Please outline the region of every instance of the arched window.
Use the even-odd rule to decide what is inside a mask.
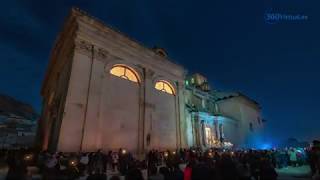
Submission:
[[[135,72],[130,68],[126,66],[122,65],[118,65],[114,66],[110,71],[110,75],[111,74],[115,76],[117,76],[121,78],[126,79],[133,82],[137,82],[138,84],[138,77],[136,72]]]
[[[155,89],[160,90],[158,91],[162,91],[166,93],[174,95],[174,89],[171,84],[166,81],[162,80],[158,81],[157,81],[155,85]]]

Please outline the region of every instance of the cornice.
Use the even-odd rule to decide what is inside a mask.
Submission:
[[[94,59],[98,60],[102,60],[103,61],[107,59],[110,54],[107,50],[92,43],[86,40],[78,38],[76,38],[75,41],[75,52],[77,52],[81,54],[85,55],[91,58],[92,58],[92,54],[94,55]]]
[[[96,47],[98,48],[94,48],[94,54],[96,59],[100,59],[101,60],[105,59],[109,56],[109,52],[106,50],[102,48]]]
[[[95,29],[95,33],[93,34],[97,34],[96,32],[97,30],[101,32],[100,37],[95,39],[102,42],[101,36],[102,37],[104,37],[105,39],[109,39],[103,34],[109,34],[109,35],[117,37],[117,40],[119,40],[123,43],[130,46],[135,49],[139,51],[144,51],[140,54],[144,54],[147,58],[151,58],[155,60],[159,61],[165,64],[172,65],[176,68],[180,69],[180,71],[186,71],[183,66],[177,64],[171,61],[167,58],[163,57],[159,55],[153,50],[152,49],[145,46],[140,42],[130,37],[111,26],[106,24],[100,20],[95,17],[91,16],[87,13],[77,8],[72,9],[74,16],[78,17],[77,18],[79,23],[81,22],[88,25],[88,27],[82,26],[81,27],[87,29],[85,30],[90,30],[91,26]],[[89,29],[87,28],[90,27]]]
[[[167,64],[168,61],[167,61],[156,59],[152,56],[146,55],[145,52],[140,51],[134,47],[131,46],[129,42],[127,43],[122,41],[110,43],[112,39],[109,39],[112,37],[98,37],[101,35],[97,34],[91,29],[88,30],[82,29],[82,32],[79,33],[79,37],[85,39],[90,39],[95,45],[96,46],[101,48],[107,51],[110,55],[118,57],[121,59],[131,59],[129,60],[134,61],[138,64],[147,65],[163,72],[163,75],[167,75],[170,74],[176,79],[184,79],[185,75],[185,70],[172,65],[171,63]],[[87,28],[85,27],[80,27],[83,28]]]
[[[57,60],[59,55],[61,54],[65,54],[67,51],[71,52],[73,48],[73,38],[71,37],[75,37],[75,31],[76,33],[78,27],[75,18],[69,15],[66,19],[64,23],[63,29],[61,31],[58,35],[54,43],[54,45],[51,51],[50,56],[49,62],[45,76],[42,84],[41,93],[43,97],[44,95],[46,90],[52,74],[58,62]],[[71,53],[67,53],[68,57]],[[68,48],[65,47],[68,46]]]
[[[86,56],[91,57],[93,46],[94,45],[89,42],[88,41],[76,38],[75,41],[75,46],[74,50],[79,53],[84,55],[88,55]]]

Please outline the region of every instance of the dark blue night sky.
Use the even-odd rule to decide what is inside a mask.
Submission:
[[[258,101],[263,108],[263,115],[267,122],[266,135],[271,138],[284,139],[290,137],[295,137],[302,140],[309,140],[320,136],[320,120],[318,116],[320,108],[320,23],[319,0],[283,0],[215,1],[163,0],[159,1],[115,0],[88,1],[80,0],[69,1],[17,0],[2,2],[0,10],[0,93],[9,95],[33,105],[40,114],[41,108],[40,88],[47,67],[50,51],[57,34],[61,30],[63,22],[72,6],[77,6],[94,16],[113,26],[149,47],[156,45],[165,48],[168,52],[171,59],[187,68],[189,72],[199,72],[208,77],[213,87],[229,91],[240,91]],[[266,23],[265,18],[266,13],[271,11],[283,14],[299,14],[309,17],[304,20],[286,20],[273,24]]]

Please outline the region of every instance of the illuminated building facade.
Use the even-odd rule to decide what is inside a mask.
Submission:
[[[77,9],[73,9],[66,21],[63,29],[57,40],[52,52],[49,66],[42,89],[43,103],[43,109],[38,136],[41,148],[44,149],[64,151],[95,151],[99,149],[105,150],[123,148],[138,153],[143,152],[147,149],[155,148],[160,149],[174,149],[181,146],[181,131],[180,126],[183,114],[183,91],[185,72],[184,68],[169,61],[165,51],[160,48],[149,49],[136,42],[119,32],[105,25],[98,20]]]
[[[205,148],[212,147],[248,147],[253,146],[254,137],[258,136],[260,134],[263,127],[263,123],[261,117],[261,110],[259,104],[241,93],[236,92],[230,93],[218,91],[211,88],[206,78],[199,74],[194,74],[186,79],[185,94],[185,103],[186,105],[184,114],[185,117],[187,146],[193,146]]]
[[[68,17],[52,51],[51,58],[42,89],[43,103],[43,110],[39,125],[38,138],[39,148],[69,152],[105,150],[124,148],[139,155],[150,149],[175,149],[183,147],[196,146],[208,147],[225,139],[232,140],[227,123],[212,125],[218,121],[228,122],[227,116],[220,116],[216,107],[228,107],[228,104],[218,103],[218,99],[211,100],[211,95],[206,87],[209,87],[207,83],[197,83],[185,84],[186,72],[184,68],[170,61],[165,51],[160,48],[149,49],[145,47],[121,33],[107,26],[79,9],[73,9]],[[207,111],[195,109],[199,107],[194,96],[197,90],[210,99],[209,103],[215,103]]]

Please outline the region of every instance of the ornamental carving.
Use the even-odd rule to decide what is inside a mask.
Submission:
[[[103,59],[107,58],[108,54],[109,54],[108,51],[102,48],[95,47],[94,51],[95,53],[95,57],[99,59]]]
[[[93,45],[90,43],[84,40],[76,39],[75,44],[75,50],[83,54],[90,55],[92,52]]]

